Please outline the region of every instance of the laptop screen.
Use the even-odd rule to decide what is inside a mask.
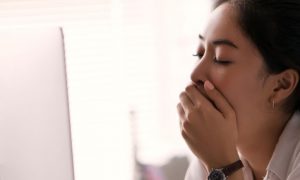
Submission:
[[[61,28],[46,28],[38,27],[36,28],[14,28],[0,29],[0,180],[74,180],[71,137],[69,115],[67,87],[63,35]]]

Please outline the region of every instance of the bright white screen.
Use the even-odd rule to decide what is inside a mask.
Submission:
[[[0,85],[1,89],[0,98],[0,179],[7,180],[73,180],[73,170],[68,107],[67,94],[67,90],[62,33],[59,28],[13,28],[0,30]]]

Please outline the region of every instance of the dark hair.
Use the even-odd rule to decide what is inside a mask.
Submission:
[[[214,9],[224,3],[231,3],[237,10],[239,15],[238,20],[242,30],[255,45],[263,56],[268,73],[274,74],[279,73],[287,69],[295,69],[300,75],[300,0],[215,0]],[[294,91],[287,100],[285,106],[285,110],[290,111],[300,110],[300,83],[299,81]]]

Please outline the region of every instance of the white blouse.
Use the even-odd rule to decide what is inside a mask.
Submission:
[[[300,180],[300,112],[296,111],[291,118],[284,129],[279,139],[267,168],[267,175],[262,179],[267,180]],[[195,159],[191,163],[186,173],[185,180],[207,180],[208,174],[206,170],[199,160]],[[253,180],[253,174],[251,169],[245,160],[243,162],[244,166],[243,171],[245,180]]]

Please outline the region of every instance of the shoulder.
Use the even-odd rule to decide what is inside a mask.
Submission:
[[[293,125],[299,128],[295,129],[296,130],[290,130],[293,132],[293,136],[290,139],[291,142],[295,142],[294,146],[289,147],[292,149],[293,149],[292,154],[290,157],[287,175],[287,178],[292,176],[296,176],[300,178],[300,112],[296,112],[298,113],[295,113],[295,117],[297,117],[295,121],[296,122],[298,123],[294,124]]]
[[[290,161],[289,168],[287,175],[287,179],[289,177],[296,176],[300,178],[300,139],[295,147],[293,154],[291,157]],[[299,134],[300,136],[300,131]]]
[[[272,174],[276,175],[280,179],[288,180],[300,179],[300,112],[296,111],[291,117],[278,140],[271,159],[268,165],[267,169],[269,173],[267,174]]]

